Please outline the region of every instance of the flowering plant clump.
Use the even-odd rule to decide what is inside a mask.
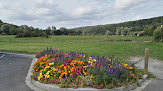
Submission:
[[[48,49],[46,50],[45,50],[41,53],[39,53],[39,57],[37,61],[33,64],[33,67],[34,71],[32,76],[30,77],[33,79],[46,84],[48,83],[55,84],[61,87],[70,87],[74,88],[83,87],[91,87],[100,89],[105,88],[110,88],[117,87],[125,85],[129,85],[135,82],[139,79],[142,78],[142,74],[138,73],[136,73],[135,68],[127,64],[124,64],[116,60],[112,56],[108,58],[104,57],[95,57],[93,56],[89,57],[85,54],[84,53],[66,52],[46,48]]]

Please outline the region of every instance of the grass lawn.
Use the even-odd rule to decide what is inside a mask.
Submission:
[[[55,48],[62,49],[65,51],[72,51],[85,53],[89,55],[90,57],[91,55],[98,56],[104,56],[108,57],[110,55],[115,55],[115,58],[117,58],[121,60],[123,60],[131,56],[144,56],[144,54],[145,48],[149,48],[150,52],[150,57],[158,59],[163,61],[163,43],[158,43],[154,42],[150,43],[126,43],[120,42],[114,43],[98,43],[99,40],[100,41],[104,41],[105,37],[106,37],[107,40],[125,40],[144,41],[150,40],[153,38],[149,36],[138,37],[136,36],[93,36],[51,36],[51,38],[47,38],[49,39],[39,37],[35,38],[14,38],[14,36],[4,36],[0,35],[0,51],[9,51],[13,52],[30,53],[36,53],[46,48],[46,47],[50,47]],[[98,41],[96,42],[81,42],[84,41],[89,41],[87,40],[92,41]],[[11,38],[11,43],[10,41]]]

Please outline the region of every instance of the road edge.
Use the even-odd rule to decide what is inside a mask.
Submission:
[[[44,90],[36,86],[32,83],[32,81],[31,77],[33,73],[33,69],[32,66],[35,62],[36,61],[38,60],[35,58],[33,58],[33,59],[30,66],[26,77],[25,82],[29,88],[30,87],[32,90],[37,91],[47,91],[45,90]]]

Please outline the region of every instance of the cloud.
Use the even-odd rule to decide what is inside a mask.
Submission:
[[[133,7],[139,4],[140,4],[146,0],[116,0],[115,5],[114,7],[117,8],[121,9],[131,7]]]
[[[80,16],[88,13],[92,10],[91,9],[90,7],[80,7],[76,9],[72,12],[73,17],[74,16]]]
[[[0,1],[0,8],[4,8],[4,6]]]
[[[19,25],[28,25],[45,29],[49,26],[56,26],[57,28],[64,27],[70,28],[83,26],[96,25],[115,23],[127,21],[140,19],[144,18],[148,18],[150,17],[163,15],[162,10],[163,12],[163,1],[161,0],[88,0],[37,0],[30,0],[26,1],[22,0],[17,0],[13,2],[10,1],[12,0],[1,0],[0,3],[0,19],[3,21]]]

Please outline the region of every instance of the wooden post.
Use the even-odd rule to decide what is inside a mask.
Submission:
[[[148,72],[148,65],[149,53],[149,49],[147,47],[145,50],[145,56],[144,69],[144,74],[147,74]]]

